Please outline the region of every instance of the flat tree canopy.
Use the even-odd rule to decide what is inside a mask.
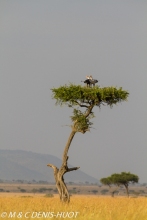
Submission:
[[[113,184],[118,186],[123,185],[125,186],[127,195],[129,196],[129,188],[128,190],[129,184],[131,184],[138,183],[139,179],[140,178],[136,175],[129,172],[123,172],[119,173],[115,173],[108,177],[104,178],[103,178],[100,180],[102,184],[107,185],[111,186],[109,185]]]
[[[69,104],[72,106],[78,105],[82,107],[82,103],[98,105],[99,106],[102,104],[106,104],[110,106],[119,102],[126,101],[127,98],[129,94],[127,91],[122,90],[122,87],[118,88],[114,87],[105,87],[101,88],[97,86],[91,88],[87,87],[82,87],[84,86],[71,84],[68,86],[69,85],[60,86],[59,88],[55,88],[51,89],[53,93],[53,98],[56,99],[56,104],[61,104],[59,105],[65,104]]]
[[[109,177],[105,178],[100,179],[100,182],[105,185],[108,185],[110,187],[112,183],[111,178]]]

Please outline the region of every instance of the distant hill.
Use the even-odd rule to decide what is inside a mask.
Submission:
[[[41,180],[50,182],[54,182],[53,170],[47,166],[48,163],[52,163],[58,167],[60,167],[61,164],[61,160],[55,156],[36,153],[30,151],[16,150],[4,150],[0,149],[0,179],[5,180],[25,180],[30,181],[34,180],[39,181]],[[66,182],[83,182],[96,183],[99,181],[95,178],[94,178],[79,170],[75,171],[74,171],[67,173],[64,177]],[[69,165],[70,168],[73,165]]]

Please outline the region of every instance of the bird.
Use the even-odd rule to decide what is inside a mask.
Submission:
[[[98,80],[94,79],[93,78],[91,75],[90,76],[86,76],[87,79],[84,81],[80,81],[86,83],[88,88],[89,87],[90,87],[92,84],[94,88],[95,84],[96,82],[97,84]]]
[[[88,85],[90,88],[90,85],[89,76],[86,76],[87,79],[84,81],[80,81],[86,83],[88,88]]]
[[[93,78],[90,74],[89,79],[90,83],[93,84],[94,87],[96,82],[97,84],[98,82],[98,80],[94,79]]]
[[[86,83],[88,88],[89,86],[90,88],[90,84],[91,84],[89,79],[86,77],[87,79],[84,81],[80,81]]]

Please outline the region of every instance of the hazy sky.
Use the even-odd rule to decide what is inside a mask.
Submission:
[[[1,105],[0,110],[0,149],[19,149],[36,152],[50,154],[62,158],[63,150],[70,132],[70,115],[72,115],[72,110],[65,106],[63,107],[55,106],[55,100],[51,99],[52,94],[50,89],[64,84],[70,82],[81,84],[81,80],[84,80],[86,75],[90,75],[99,80],[99,86],[113,86],[122,87],[130,93],[128,101],[113,107],[112,109],[106,106],[100,109],[95,107],[94,129],[85,134],[78,133],[73,140],[69,153],[69,163],[75,166],[80,166],[81,170],[98,179],[110,175],[115,172],[128,171],[137,174],[140,178],[140,182],[147,182],[147,122],[146,118],[147,112],[147,7],[147,1],[143,0],[39,0],[0,0],[0,101]]]

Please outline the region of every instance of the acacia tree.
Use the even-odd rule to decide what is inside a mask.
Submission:
[[[128,188],[130,183],[135,184],[133,183],[138,183],[139,179],[140,178],[136,175],[129,172],[122,172],[119,174],[115,174],[111,175],[112,183],[119,186],[120,185],[124,185],[124,186],[126,190],[127,195],[129,198],[129,188]]]
[[[111,175],[110,177],[102,178],[101,177],[100,182],[104,185],[110,186],[109,187],[109,191],[113,183],[112,180]],[[114,193],[116,192],[116,189],[111,189],[110,194],[111,192],[112,197],[114,197]]]
[[[120,174],[116,173],[111,175],[111,176],[104,178],[103,178],[100,180],[102,184],[106,185],[110,185],[109,186],[113,184],[117,186],[124,185],[124,186],[126,189],[127,196],[129,197],[129,188],[128,188],[130,183],[135,184],[133,183],[138,183],[139,179],[140,178],[136,175],[129,172],[121,172]]]
[[[104,185],[108,185],[110,189],[112,182],[110,177],[106,177],[108,178],[104,178],[100,179],[100,182]]]
[[[115,104],[120,103],[118,102],[126,101],[129,94],[127,91],[122,90],[122,88],[111,87],[107,87],[101,88],[97,86],[88,88],[80,85],[76,85],[70,84],[71,85],[66,85],[51,89],[52,91],[53,99],[55,99],[57,104],[61,105],[65,104],[73,108],[73,114],[71,117],[72,124],[71,127],[71,132],[68,139],[64,149],[62,160],[62,164],[60,168],[58,168],[52,164],[48,164],[49,167],[53,168],[56,184],[59,194],[61,202],[70,202],[70,197],[63,177],[65,173],[79,169],[81,167],[75,167],[69,168],[67,163],[68,159],[68,151],[72,141],[74,137],[77,132],[85,133],[85,132],[89,131],[93,123],[90,121],[94,116],[93,109],[96,105],[96,107],[101,107],[101,105],[107,105],[111,107]]]

